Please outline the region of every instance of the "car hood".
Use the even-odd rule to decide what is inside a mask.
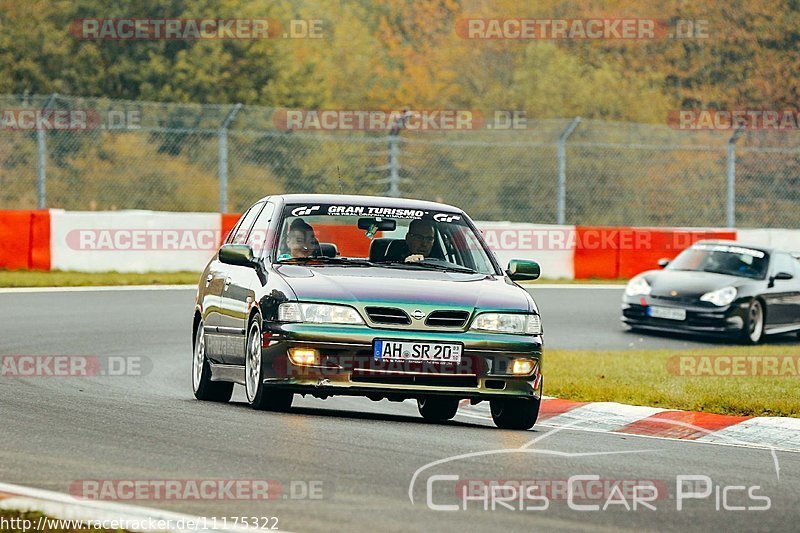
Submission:
[[[293,265],[284,265],[276,268],[301,301],[321,301],[354,305],[409,305],[430,307],[457,308],[471,311],[475,309],[508,310],[525,312],[535,308],[533,301],[526,291],[503,277],[436,271],[412,270],[372,267],[342,267],[328,266],[311,268]]]
[[[644,274],[651,287],[651,296],[660,296],[690,298],[698,298],[705,293],[729,286],[738,287],[754,280],[731,275],[708,272],[668,270],[651,271]]]

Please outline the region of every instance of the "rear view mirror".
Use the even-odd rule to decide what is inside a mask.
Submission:
[[[665,258],[660,258],[657,263],[660,268],[664,268],[669,265],[670,261],[669,259]]]
[[[539,264],[535,261],[514,259],[509,262],[507,272],[512,281],[529,281],[538,279],[541,273]]]
[[[224,244],[219,251],[219,260],[223,263],[232,265],[253,267],[256,263],[253,250],[251,246],[242,244]]]
[[[396,228],[396,220],[390,219],[385,219],[378,217],[373,218],[358,218],[358,228],[362,230],[369,230],[376,226],[373,231],[394,231]]]

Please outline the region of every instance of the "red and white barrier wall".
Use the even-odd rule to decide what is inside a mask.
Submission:
[[[60,210],[0,211],[0,269],[27,269],[40,270],[145,272],[200,271],[238,219],[238,214],[153,212],[149,211],[71,212]],[[657,267],[658,258],[671,258],[697,240],[708,238],[733,239],[748,244],[772,246],[800,252],[800,230],[778,229],[741,229],[614,227],[527,224],[502,222],[477,222],[485,239],[503,266],[512,258],[537,260],[540,264],[544,278],[588,279],[593,278],[605,279],[628,278],[641,271]]]

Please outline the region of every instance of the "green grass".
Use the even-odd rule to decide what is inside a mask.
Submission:
[[[40,520],[44,515],[38,512],[10,510],[0,509],[0,518],[6,526],[16,526],[14,527],[4,527],[0,529],[4,533],[28,533],[32,531],[36,531]],[[67,521],[58,522],[58,519],[48,518],[44,518],[49,521],[41,523],[45,528],[41,530],[53,533],[101,532],[110,533],[127,533],[128,530],[120,529],[103,529],[64,527],[59,526],[67,526]],[[30,522],[22,522],[26,520]]]
[[[56,286],[60,287],[81,286],[139,285],[150,285],[197,284],[200,276],[200,272],[150,273],[126,273],[110,272],[92,273],[57,271],[14,271],[0,270],[0,287],[47,287]]]
[[[702,355],[750,355],[793,356],[796,363],[800,357],[800,346],[795,345],[715,347],[710,349],[663,350],[634,350],[613,352],[581,350],[547,350],[544,358],[545,395],[580,401],[610,401],[629,404],[734,415],[800,417],[800,397],[797,393],[800,380],[797,372],[793,376],[681,376],[667,366],[670,358],[683,355],[695,356]]]

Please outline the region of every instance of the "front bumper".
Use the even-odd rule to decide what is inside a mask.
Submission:
[[[693,302],[673,301],[662,298],[655,298],[631,297],[625,296],[622,305],[621,321],[628,326],[632,327],[656,330],[723,336],[734,336],[740,334],[745,324],[749,302],[743,299],[734,302],[728,306],[718,307],[706,302]],[[652,306],[666,307],[683,309],[687,312],[685,320],[677,320],[662,318],[655,318],[648,315],[648,308]]]
[[[541,398],[542,336],[531,336],[467,332],[443,332],[398,330],[357,326],[337,326],[310,324],[283,324],[265,323],[262,350],[264,384],[319,397],[338,395],[364,396],[374,399],[399,400],[432,396],[458,397],[477,401],[510,397]],[[437,343],[462,343],[462,364],[390,362],[373,359],[373,343],[375,339],[385,339]],[[295,365],[288,356],[289,348],[314,348],[320,353],[318,365]],[[534,360],[534,369],[529,375],[519,376],[510,374],[510,362],[517,357]]]

